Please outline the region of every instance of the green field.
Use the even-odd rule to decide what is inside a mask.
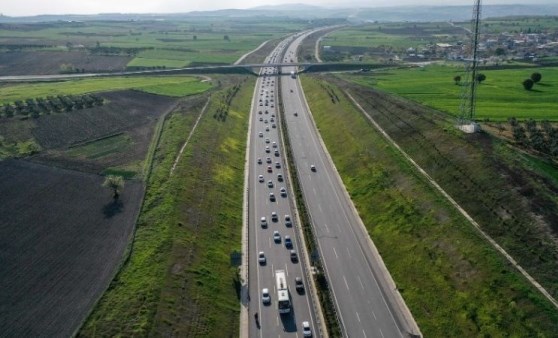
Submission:
[[[480,70],[487,78],[478,88],[476,119],[481,120],[485,119],[505,121],[510,117],[521,119],[533,118],[538,119],[558,120],[558,68],[527,68],[523,69]],[[402,96],[456,116],[459,112],[461,87],[453,82],[454,75],[464,75],[462,69],[448,66],[428,66],[409,69],[403,69],[383,70],[365,75],[348,75],[344,77],[359,84],[376,88]],[[541,83],[536,85],[532,91],[526,91],[520,83],[536,71],[540,72],[543,77]]]
[[[111,154],[124,151],[133,145],[131,137],[123,133],[117,135],[101,139],[81,146],[73,147],[67,152],[68,156],[89,159],[98,159]]]
[[[230,265],[230,253],[240,250],[242,214],[242,194],[247,120],[254,83],[237,78],[243,85],[233,101],[225,119],[214,119],[215,112],[222,104],[222,97],[231,84],[224,85],[224,90],[213,94],[209,109],[201,120],[173,175],[169,176],[170,169],[179,150],[194,122],[198,112],[173,112],[163,126],[163,133],[155,154],[154,169],[148,184],[144,206],[141,213],[130,259],[126,263],[80,332],[84,336],[146,336],[221,337],[238,336],[239,310],[237,268]]]
[[[156,94],[179,97],[201,93],[212,87],[210,82],[202,81],[198,78],[183,76],[137,76],[133,77],[120,77],[84,79],[55,82],[8,85],[0,87],[0,104],[7,103],[12,103],[17,100],[23,100],[27,98],[31,98],[44,97],[52,95],[76,95],[94,92],[134,89]]]
[[[304,89],[318,127],[328,149],[358,211],[397,285],[425,337],[553,337],[558,330],[558,312],[470,226],[466,220],[420,175],[406,161],[369,123],[352,105],[338,88],[316,79],[303,77]],[[329,94],[332,90],[341,99],[333,104]]]

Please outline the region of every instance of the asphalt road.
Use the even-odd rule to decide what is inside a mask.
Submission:
[[[278,120],[277,107],[278,92],[277,68],[273,67],[261,68],[265,74],[258,79],[254,94],[251,116],[251,127],[249,152],[249,196],[248,213],[249,287],[249,337],[302,337],[302,321],[309,321],[314,333],[316,333],[315,315],[309,298],[311,293],[306,290],[299,294],[295,290],[295,277],[303,277],[305,290],[308,286],[300,254],[302,247],[295,231],[298,225],[294,217],[292,195],[287,183],[287,174],[285,168],[284,152],[279,135],[280,124]],[[277,308],[277,293],[275,277],[275,270],[284,270],[292,303],[292,313],[280,315]],[[266,60],[267,64],[278,61],[282,48],[287,47],[287,40],[279,45]],[[285,247],[284,236],[290,236],[293,242],[293,248],[299,256],[298,261],[291,261],[290,250]],[[263,304],[261,295],[263,287],[269,289],[272,303],[268,305]],[[258,254],[261,250],[265,253],[266,264],[258,264]],[[290,215],[293,223],[291,227],[285,225],[285,215]],[[274,231],[278,231],[281,237],[280,243],[273,240]],[[266,217],[268,225],[265,229],[260,224],[261,217]],[[276,222],[271,220],[272,212],[276,212],[278,217]],[[286,188],[286,195],[281,196],[280,187]],[[274,193],[275,201],[270,201],[270,193]],[[283,181],[278,180],[278,173],[283,175]],[[257,324],[254,316],[257,311],[259,319]],[[259,174],[263,176],[263,182],[260,182]],[[267,186],[270,180],[273,186]],[[269,153],[265,150],[269,146]],[[260,158],[262,163],[257,163]]]
[[[302,189],[316,234],[321,258],[326,270],[334,296],[345,335],[349,337],[401,337],[403,329],[399,326],[373,272],[380,270],[369,246],[367,236],[362,230],[358,217],[353,210],[338,176],[321,143],[316,129],[309,115],[303,94],[298,80],[284,75],[281,80],[281,89],[286,121],[295,162]],[[288,48],[284,60],[296,59],[296,49],[302,38],[298,37]],[[289,74],[295,67],[283,67],[282,74]],[[310,170],[311,165],[315,165],[316,172]]]

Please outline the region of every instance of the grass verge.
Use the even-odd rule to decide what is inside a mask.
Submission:
[[[173,175],[169,178],[169,172],[177,153],[198,115],[177,110],[169,116],[163,127],[163,133],[155,155],[154,164],[130,257],[80,332],[80,336],[148,336],[181,336],[238,337],[239,310],[237,268],[230,266],[230,253],[240,250],[243,174],[247,121],[254,82],[238,77],[235,81],[245,83],[233,100],[226,118],[217,120],[213,116],[228,85],[221,91],[213,94],[208,113],[202,118]],[[201,99],[199,109],[204,105]]]
[[[502,257],[490,247],[455,209],[429,185],[420,174],[416,173],[399,153],[384,140],[336,87],[314,78],[302,77],[305,91],[321,134],[364,223],[381,254],[401,293],[425,336],[531,336],[552,337],[558,329],[558,312]],[[331,99],[330,92],[335,90],[338,100]]]

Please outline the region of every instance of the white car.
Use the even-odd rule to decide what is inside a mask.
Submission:
[[[312,335],[312,333],[309,322],[307,321],[303,321],[302,324],[302,328],[303,336],[306,337],[311,337]]]
[[[278,220],[278,216],[276,212],[274,210],[271,214],[271,219],[273,222],[277,222]]]
[[[258,179],[260,183],[264,182],[264,178],[263,175],[259,175],[258,178]]]
[[[316,168],[315,165],[311,165],[310,168],[310,169],[312,172],[316,172]]]
[[[287,195],[287,191],[286,191],[285,187],[281,187],[280,190],[280,192],[281,196],[285,197]]]
[[[292,221],[290,215],[286,215],[284,216],[285,226],[290,227],[292,226]]]
[[[278,231],[274,231],[273,236],[274,242],[276,243],[280,243],[281,241],[281,236]]]
[[[268,288],[263,288],[262,291],[262,303],[268,305],[266,304],[270,304],[271,300]]]
[[[258,255],[258,262],[262,265],[264,265],[266,263],[266,259],[265,255],[263,251],[260,251]]]
[[[263,217],[261,217],[260,222],[260,224],[262,228],[266,228],[267,226],[267,221],[265,216]]]
[[[271,192],[269,195],[269,199],[271,202],[275,202],[276,201],[276,197],[275,197],[274,193]]]

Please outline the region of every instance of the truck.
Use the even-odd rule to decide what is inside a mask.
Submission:
[[[291,309],[291,304],[290,297],[286,280],[286,275],[284,270],[275,270],[276,283],[276,287],[278,296],[277,295],[278,312],[281,314],[285,314],[290,313]]]

